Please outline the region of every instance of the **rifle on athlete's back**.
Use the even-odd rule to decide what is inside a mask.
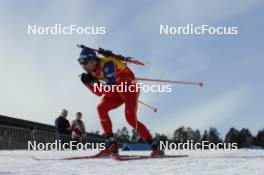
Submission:
[[[119,59],[127,63],[129,63],[139,65],[144,65],[144,63],[136,59],[131,57],[125,56],[119,54],[119,55],[113,53],[112,51],[101,48],[97,49],[94,49],[86,46],[82,44],[77,44],[78,47],[83,48],[87,48],[91,49],[99,54],[106,56],[106,57],[111,56]]]

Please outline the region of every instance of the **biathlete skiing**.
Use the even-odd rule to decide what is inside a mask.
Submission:
[[[136,83],[135,75],[127,65],[125,61],[117,57],[110,51],[102,49],[96,50],[82,45],[82,50],[78,59],[79,64],[81,65],[85,72],[81,74],[81,80],[84,85],[93,93],[99,96],[102,96],[101,102],[97,107],[98,112],[100,121],[103,129],[106,136],[106,149],[99,152],[96,156],[97,157],[112,155],[118,155],[118,148],[117,143],[114,137],[112,129],[112,123],[109,115],[109,111],[113,110],[119,107],[123,104],[125,105],[125,113],[124,115],[127,121],[137,132],[141,138],[149,144],[152,150],[150,156],[156,157],[157,156],[164,156],[164,151],[159,149],[159,142],[153,138],[146,126],[137,120],[137,110],[138,102],[139,90],[133,91],[123,91],[125,92],[116,91],[112,85],[118,85],[122,84],[126,86],[135,85]],[[99,86],[104,86],[108,85],[114,89],[110,91],[104,91],[103,88],[99,92],[95,85]]]
[[[101,101],[97,107],[100,121],[106,137],[105,143],[106,141],[105,149],[94,155],[90,156],[82,156],[62,158],[57,159],[49,158],[39,158],[32,156],[32,159],[37,160],[73,160],[88,159],[106,157],[119,161],[139,160],[157,158],[175,158],[186,157],[189,155],[165,155],[164,151],[160,149],[158,140],[154,139],[145,125],[138,121],[137,116],[137,107],[139,103],[153,110],[153,112],[157,112],[157,108],[138,100],[140,88],[139,88],[137,81],[144,81],[164,83],[170,83],[188,85],[194,85],[199,87],[203,87],[203,82],[180,81],[176,80],[153,79],[153,78],[136,77],[132,71],[126,64],[130,63],[138,65],[145,65],[137,59],[115,54],[110,51],[101,48],[97,49],[90,48],[84,45],[76,45],[82,49],[78,61],[85,72],[80,75],[82,83],[93,93],[98,96],[102,96]],[[125,113],[124,115],[127,121],[137,132],[144,141],[149,144],[152,150],[149,156],[141,155],[119,155],[118,145],[112,130],[112,123],[108,112],[121,106],[123,103],[125,106]],[[122,87],[121,90],[117,87]]]

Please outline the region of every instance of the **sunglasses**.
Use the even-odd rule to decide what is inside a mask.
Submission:
[[[87,65],[88,63],[93,62],[96,60],[94,59],[80,58],[78,60],[79,64],[83,65]]]

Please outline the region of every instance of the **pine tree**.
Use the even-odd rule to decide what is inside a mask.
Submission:
[[[123,142],[129,142],[130,140],[129,132],[126,127],[121,128],[123,129],[118,129],[116,133],[116,135],[117,139]]]
[[[191,127],[187,127],[185,133],[186,131],[187,140],[195,140],[196,136],[196,133],[195,132]]]
[[[140,141],[140,137],[136,131],[137,130],[133,129],[132,129],[131,133],[132,131],[131,142],[139,142]]]
[[[184,126],[181,127],[175,130],[173,136],[172,140],[177,143],[182,142],[186,142],[187,140],[187,134]]]
[[[205,130],[202,137],[201,141],[208,141],[208,132],[209,131]]]
[[[169,138],[164,134],[160,134],[156,133],[154,137],[154,140],[162,141],[165,142],[165,141],[169,141]]]
[[[222,142],[219,136],[220,135],[216,128],[211,127],[209,130],[208,137],[208,141],[211,143],[218,144],[216,143],[221,143]]]
[[[239,131],[238,140],[238,147],[241,148],[248,148],[251,144],[252,146],[253,141],[253,137],[250,131],[248,130],[250,129],[243,128]]]
[[[230,129],[226,135],[225,140],[226,143],[238,143],[239,139],[238,141],[239,134],[239,131],[238,130],[234,128],[230,128]]]
[[[194,142],[197,143],[201,141],[201,135],[199,130],[197,129],[195,132],[195,137]]]
[[[259,130],[256,137],[256,143],[259,147],[260,146],[264,148],[264,127],[263,129]]]

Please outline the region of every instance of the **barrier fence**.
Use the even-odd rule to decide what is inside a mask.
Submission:
[[[0,150],[5,150],[24,149],[28,149],[28,141],[36,141],[36,143],[52,143],[56,140],[60,140],[65,143],[72,141],[71,136],[58,134],[56,132],[40,130],[35,129],[31,130],[29,129],[11,126],[0,125]],[[83,143],[87,142],[92,143],[99,143],[104,142],[104,137],[100,135],[91,133],[87,133],[87,138],[83,140]]]
[[[27,141],[30,140],[31,140],[31,131],[28,129],[21,128],[8,126],[1,126],[0,124],[0,149],[25,149],[27,146]]]

